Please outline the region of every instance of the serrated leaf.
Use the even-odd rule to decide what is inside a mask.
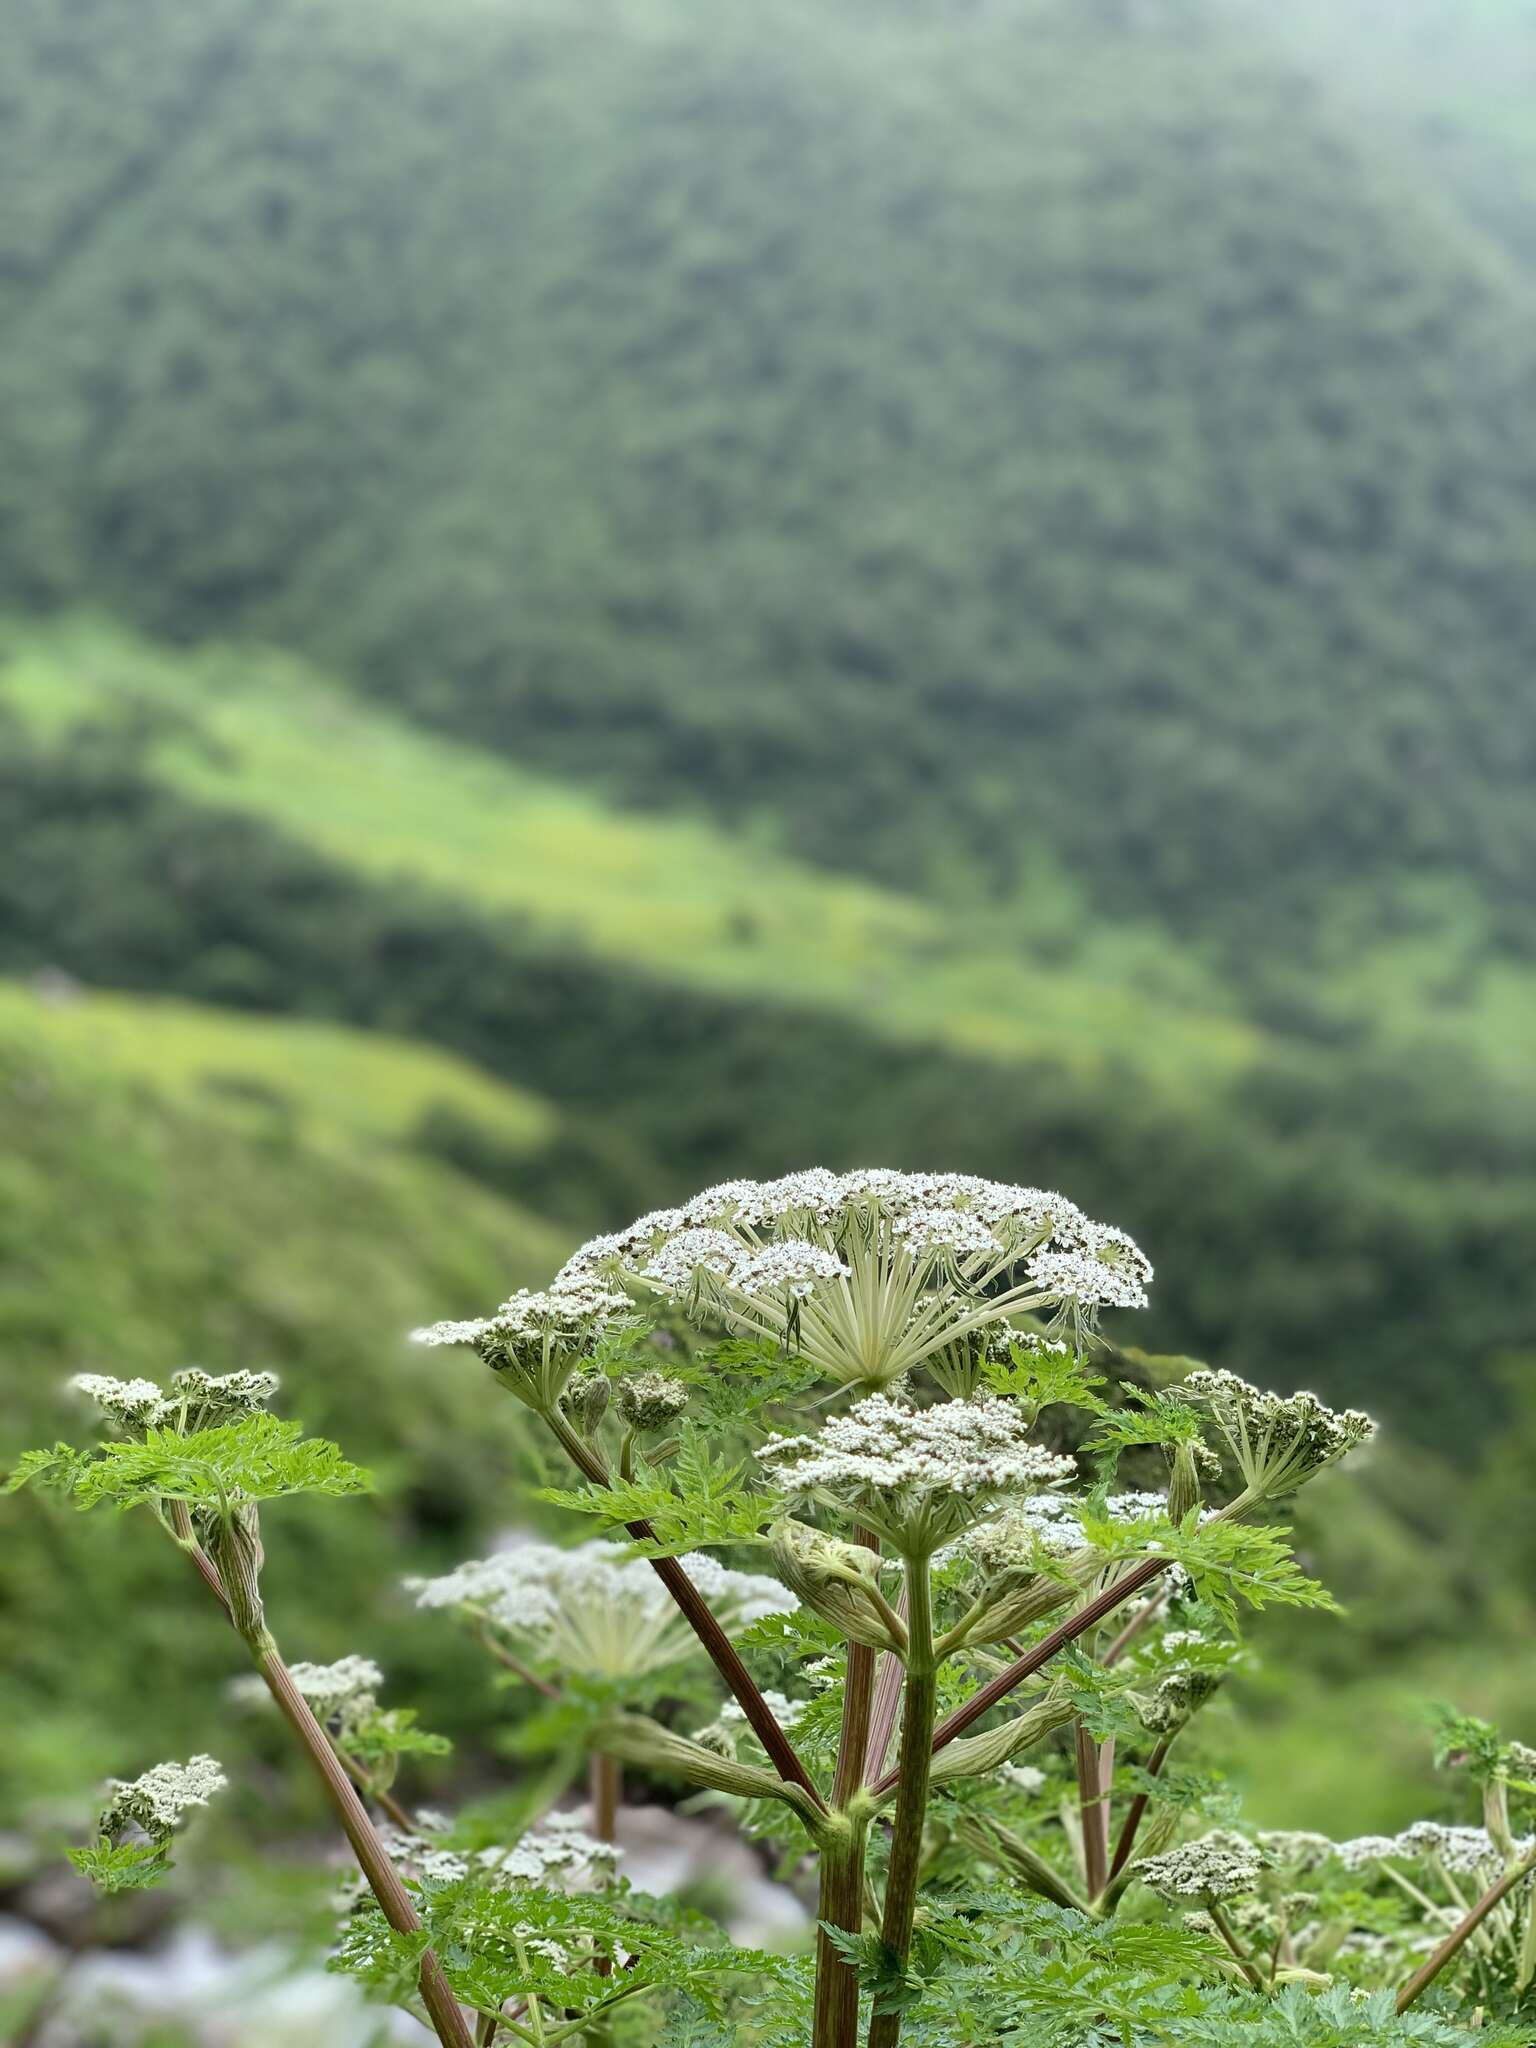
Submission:
[[[142,1442],[109,1442],[76,1474],[72,1494],[82,1511],[107,1502],[122,1511],[161,1499],[181,1500],[193,1507],[225,1513],[232,1505],[300,1494],[344,1495],[365,1491],[371,1482],[368,1473],[348,1463],[335,1444],[321,1438],[302,1438],[302,1424],[259,1413],[229,1424],[185,1435],[163,1428],[150,1430]]]
[[[104,1841],[84,1847],[67,1849],[68,1860],[103,1894],[114,1895],[122,1892],[149,1889],[160,1883],[172,1867],[167,1844],[140,1842],[114,1843]]]
[[[95,1460],[89,1452],[82,1452],[62,1441],[49,1448],[38,1448],[23,1453],[0,1488],[0,1493],[13,1493],[29,1486],[67,1494],[73,1491],[82,1472],[91,1466]]]
[[[765,1526],[782,1507],[777,1495],[755,1489],[745,1481],[745,1461],[716,1458],[696,1424],[684,1425],[677,1455],[662,1472],[649,1472],[629,1481],[616,1478],[608,1488],[541,1489],[535,1497],[592,1517],[611,1529],[642,1521],[651,1524],[652,1538],[632,1545],[632,1554],[651,1557],[676,1556],[712,1546],[761,1543]]]

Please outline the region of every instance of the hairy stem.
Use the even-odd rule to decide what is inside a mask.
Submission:
[[[1536,1849],[1504,1873],[1470,1908],[1456,1927],[1406,1982],[1397,1996],[1396,2010],[1400,2015],[1411,2007],[1503,1899],[1536,1865]]]
[[[1148,1558],[1104,1590],[1075,1615],[1066,1620],[942,1720],[932,1734],[932,1748],[935,1753],[962,1734],[1067,1645],[1096,1624],[1170,1565],[1169,1557]],[[876,1798],[886,1795],[899,1781],[900,1771],[890,1769],[871,1788]]]
[[[908,1561],[906,1573],[909,1641],[903,1707],[899,1791],[893,1816],[881,1940],[903,1966],[910,1952],[927,1809],[937,1691],[937,1665],[934,1654],[930,1562],[922,1558]],[[899,2012],[875,2014],[870,2023],[869,2048],[897,2048],[903,2019]]]
[[[826,1803],[726,1633],[675,1557],[654,1557],[649,1560],[745,1714],[751,1728],[780,1777],[801,1787],[822,1811]],[[592,1484],[607,1488],[612,1482],[601,1455],[574,1432],[555,1408],[542,1412],[543,1418],[580,1471]],[[643,1520],[625,1524],[628,1532],[638,1543],[655,1542],[655,1531]]]
[[[257,1657],[257,1666],[272,1696],[319,1775],[359,1865],[391,1927],[404,1934],[417,1933],[421,1924],[410,1898],[351,1781],[277,1651],[270,1648]],[[421,1957],[418,1982],[423,2000],[443,2048],[473,2048],[467,2024],[431,1949]]]
[[[856,2048],[859,1996],[857,1971],[839,1952],[827,1930],[831,1928],[854,1936],[862,1930],[866,1830],[862,1823],[853,1829],[847,1846],[823,1850],[819,1880],[817,1949],[812,2048]],[[839,1744],[833,1787],[833,1810],[843,1815],[863,1785],[870,1741],[877,1652],[861,1644],[849,1644]],[[855,1530],[855,1540],[878,1552],[879,1538],[863,1528]]]

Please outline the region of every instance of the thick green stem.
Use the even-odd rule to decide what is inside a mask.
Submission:
[[[857,1970],[839,1952],[826,1930],[830,1927],[854,1936],[862,1930],[866,1828],[862,1822],[852,1828],[846,1847],[841,1842],[823,1847],[819,1881],[817,1953],[812,2048],[855,2048],[858,2026],[859,1991]],[[844,1816],[863,1785],[870,1737],[877,1653],[866,1645],[849,1644],[839,1745],[834,1781],[833,1808]],[[880,1541],[872,1532],[859,1528],[855,1539],[876,1551]]]
[[[1208,1896],[1205,1902],[1207,1911],[1226,1945],[1230,1950],[1251,1987],[1261,1991],[1265,1988],[1263,1976],[1239,1941],[1220,1905]]]
[[[932,1735],[932,1748],[936,1752],[961,1735],[1069,1643],[1094,1626],[1145,1584],[1169,1567],[1170,1558],[1163,1557],[1144,1560],[1055,1629],[938,1724]],[[898,1783],[898,1770],[886,1772],[871,1788],[876,1798],[882,1797]],[[905,1771],[908,1761],[904,1750],[900,1770]]]
[[[1396,2011],[1401,2015],[1416,2001],[1477,1930],[1502,1899],[1536,1867],[1536,1850],[1510,1869],[1476,1901],[1456,1927],[1404,1985],[1396,2000]]]
[[[906,1572],[909,1644],[903,1706],[899,1791],[893,1818],[882,1928],[882,1943],[905,1965],[911,1946],[927,1810],[937,1698],[937,1666],[934,1653],[929,1559],[909,1560]],[[871,2019],[868,2048],[896,2048],[902,2027],[901,2013],[881,2013]]]

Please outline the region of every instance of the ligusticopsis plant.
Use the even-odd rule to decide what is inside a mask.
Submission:
[[[1248,2041],[1431,2043],[1469,2038],[1445,1993],[1477,1990],[1486,2045],[1529,1985],[1529,1850],[1506,1817],[1522,1751],[1499,1752],[1481,1862],[1441,1860],[1433,1955],[1367,1950],[1344,1887],[1320,1903],[1306,1855],[1242,1830],[1188,1734],[1243,1660],[1244,1609],[1332,1604],[1294,1559],[1280,1515],[1288,1497],[1371,1438],[1368,1418],[1202,1368],[1125,1394],[1095,1371],[1100,1317],[1143,1306],[1152,1270],[1136,1244],[1055,1194],[961,1175],[814,1172],[727,1184],[583,1246],[543,1290],[417,1333],[425,1345],[468,1349],[568,1465],[541,1499],[594,1541],[516,1543],[411,1589],[473,1631],[505,1684],[591,1759],[586,1809],[545,1812],[518,1839],[493,1843],[405,1810],[396,1776],[414,1731],[378,1708],[378,1669],[360,1658],[292,1671],[279,1658],[263,1602],[259,1506],[287,1491],[351,1492],[364,1477],[265,1411],[271,1390],[109,1385],[106,1443],[31,1455],[15,1473],[89,1504],[141,1506],[186,1553],[329,1789],[363,1874],[337,1949],[337,1965],[426,2016],[443,2042],[586,2042],[610,2048],[960,2048],[994,2042],[1147,2048]],[[623,1770],[731,1811],[813,1905],[814,1952],[784,1955],[734,1947],[713,1924],[629,1887],[612,1843]],[[1406,1853],[1393,1876],[1432,1896]]]

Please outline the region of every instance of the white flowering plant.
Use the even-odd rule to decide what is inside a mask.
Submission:
[[[1342,1847],[1241,1832],[1231,1795],[1191,1754],[1188,1731],[1246,1657],[1240,1622],[1253,1607],[1332,1605],[1294,1559],[1276,1505],[1370,1439],[1368,1418],[1200,1367],[1129,1388],[1106,1374],[1100,1318],[1142,1306],[1153,1274],[1138,1246],[1057,1194],[959,1175],[817,1171],[728,1183],[583,1246],[542,1291],[415,1333],[424,1346],[472,1351],[570,1468],[538,1497],[578,1541],[523,1538],[408,1589],[468,1629],[533,1712],[519,1743],[589,1751],[587,1805],[530,1811],[503,1836],[407,1809],[396,1773],[435,1741],[380,1701],[380,1667],[355,1653],[331,1665],[285,1665],[265,1610],[260,1512],[287,1494],[356,1492],[367,1476],[269,1411],[270,1375],[79,1382],[106,1425],[103,1442],[26,1454],[10,1481],[147,1514],[179,1548],[253,1655],[256,1686],[276,1703],[328,1791],[359,1865],[335,1964],[420,2015],[451,2048],[515,2041],[616,2048],[960,2048],[1026,2040],[1056,2048],[1223,2048],[1244,2040],[1346,2045],[1465,2042],[1513,2048],[1533,1950],[1529,1843],[1509,1818],[1536,1758],[1467,1722],[1448,1738],[1485,1788],[1480,1846],[1384,1851],[1367,1888]],[[618,1858],[624,1771],[732,1812],[814,1905],[814,1951],[790,1956],[736,1948],[713,1923],[630,1887]],[[1429,1952],[1386,1937],[1382,1890],[1419,1892]]]

